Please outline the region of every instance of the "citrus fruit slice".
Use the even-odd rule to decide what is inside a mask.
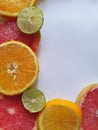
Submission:
[[[42,11],[37,7],[33,6],[32,7],[24,8],[19,14],[17,20],[17,24],[20,30],[25,33],[28,34],[32,34],[40,30],[43,24],[44,19]]]
[[[44,95],[42,91],[36,88],[30,88],[24,92],[22,96],[22,101],[25,108],[29,111],[33,113],[41,111],[44,107],[46,102],[45,96]]]
[[[76,103],[80,106],[82,111],[83,117],[82,123],[81,130],[98,130],[98,84],[93,84],[89,85],[82,90],[77,98]]]
[[[10,96],[2,95],[0,93],[0,130],[37,130],[37,118],[38,114],[36,113],[34,114],[29,112],[23,107],[21,99],[21,95]]]
[[[40,113],[38,117],[38,126],[39,130],[80,130],[80,128],[82,116],[81,110],[78,105],[77,105],[70,101],[62,99],[55,99],[51,100],[47,102],[45,107]]]
[[[33,85],[37,78],[38,77],[39,67],[37,56],[35,54],[29,47],[21,42],[15,41],[9,41],[2,44],[0,44],[0,92],[7,95],[13,95],[21,93],[25,90]]]
[[[14,17],[19,15],[18,14],[20,11],[21,10],[26,7],[31,6],[29,5],[34,5],[36,2],[36,0],[0,0],[0,14],[2,15]]]
[[[27,35],[27,34],[21,32],[17,26],[16,20],[10,19],[11,20],[7,20],[1,24],[0,25],[0,43],[1,43],[11,40],[15,40],[23,42],[28,45],[28,46],[32,48],[32,50],[36,52],[38,50],[41,37],[41,36],[40,32],[34,33],[36,34],[31,34]]]

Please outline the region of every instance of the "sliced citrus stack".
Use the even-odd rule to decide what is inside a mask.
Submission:
[[[32,34],[27,35],[27,34],[21,32],[17,26],[16,20],[15,20],[9,19],[11,20],[8,20],[4,22],[1,24],[0,25],[0,43],[1,43],[11,40],[15,40],[23,42],[32,48],[34,52],[35,50],[35,53],[38,49],[41,37],[41,36],[40,32],[39,32]]]
[[[18,16],[18,14],[20,11],[21,10],[26,7],[31,6],[29,5],[34,5],[36,2],[36,0],[0,0],[0,14],[2,15],[14,17],[12,16]]]
[[[1,95],[0,93],[0,130],[37,130],[37,115],[38,115],[37,113],[35,114],[28,112],[23,106],[21,100],[21,95],[9,96]]]
[[[46,107],[41,111],[38,117],[38,126],[39,130],[80,130],[81,121],[82,117],[81,109],[77,105],[70,101],[61,99],[54,99],[52,100],[51,100],[46,103]]]
[[[38,112],[42,110],[44,108],[46,101],[45,97],[42,91],[36,88],[30,88],[24,92],[22,96],[22,101],[25,108],[32,113]]]
[[[0,44],[0,92],[7,95],[13,95],[21,93],[28,88],[31,87],[36,80],[38,76],[39,68],[38,60],[36,55],[35,54],[28,46],[21,42],[15,41],[9,41],[2,44]]]
[[[93,84],[89,85],[82,90],[77,98],[76,102],[81,108],[83,114],[83,118],[82,123],[81,130],[98,130],[98,84]]]

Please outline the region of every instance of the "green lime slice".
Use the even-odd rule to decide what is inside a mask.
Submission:
[[[31,7],[25,8],[19,13],[17,20],[17,25],[19,29],[23,32],[27,34],[32,34],[40,30],[43,24],[44,19],[43,14],[41,10],[42,9],[37,8],[39,7],[33,6],[29,6]]]
[[[25,108],[26,109],[30,112],[33,113],[41,111],[44,107],[46,103],[46,100],[44,95],[43,92],[36,88],[31,88],[27,90],[22,94],[22,102]]]

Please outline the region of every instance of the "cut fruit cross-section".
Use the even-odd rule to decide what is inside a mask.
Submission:
[[[28,88],[32,86],[38,77],[39,67],[37,56],[35,54],[28,46],[21,42],[15,41],[10,41],[8,42],[2,43],[0,46],[0,93],[2,93],[8,95],[13,95],[21,93]]]
[[[1,24],[0,25],[0,44],[4,42],[11,41],[9,40],[14,40],[18,41],[23,42],[28,45],[28,46],[32,48],[32,50],[36,52],[38,49],[41,37],[41,33],[39,32],[32,34],[30,34],[28,35],[20,31],[18,27],[17,28],[17,24],[16,20],[11,20],[13,19],[7,20],[9,19],[5,19],[1,18],[4,19],[1,21],[5,20],[6,21]]]
[[[36,0],[0,0],[0,14],[2,15],[14,17],[19,15],[18,14],[20,11],[21,10],[26,7],[31,6],[29,5],[34,5],[36,2]]]
[[[89,85],[82,90],[77,98],[76,102],[80,107],[81,108],[83,117],[82,120],[81,130],[98,130],[98,84],[93,84]]]
[[[23,107],[21,99],[21,95],[10,96],[2,95],[0,93],[0,130],[37,130],[37,119],[38,113],[34,114],[29,112]]]
[[[42,91],[36,88],[30,88],[24,92],[22,96],[22,101],[25,108],[32,113],[38,112],[42,110],[44,108],[46,101],[45,97]]]
[[[41,111],[38,117],[38,126],[39,130],[80,130],[80,128],[82,116],[81,110],[78,105],[75,104],[70,101],[69,101],[62,99],[54,99],[52,100],[51,100],[46,103],[46,107]]]
[[[17,24],[20,30],[25,33],[28,34],[32,34],[40,30],[43,24],[44,19],[43,14],[41,10],[42,9],[37,8],[39,7],[31,6],[33,7],[29,6],[31,7],[25,8],[21,11],[20,12],[17,19]]]

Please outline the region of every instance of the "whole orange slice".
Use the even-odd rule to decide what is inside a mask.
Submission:
[[[10,41],[2,44],[0,44],[0,93],[2,93],[8,95],[15,95],[21,93],[25,90],[33,85],[37,78],[38,77],[39,67],[37,56],[35,54],[28,46],[21,42],[15,41]]]
[[[15,17],[13,16],[18,16],[18,14],[20,11],[21,10],[26,7],[31,6],[29,5],[34,5],[36,2],[36,0],[0,0],[0,13],[1,15],[10,16]]]
[[[80,110],[79,106],[72,102],[67,100],[61,99],[54,99],[52,100],[51,100],[46,103],[46,107],[41,111],[38,117],[38,126],[39,130],[80,130],[81,121],[82,117],[81,108]]]

